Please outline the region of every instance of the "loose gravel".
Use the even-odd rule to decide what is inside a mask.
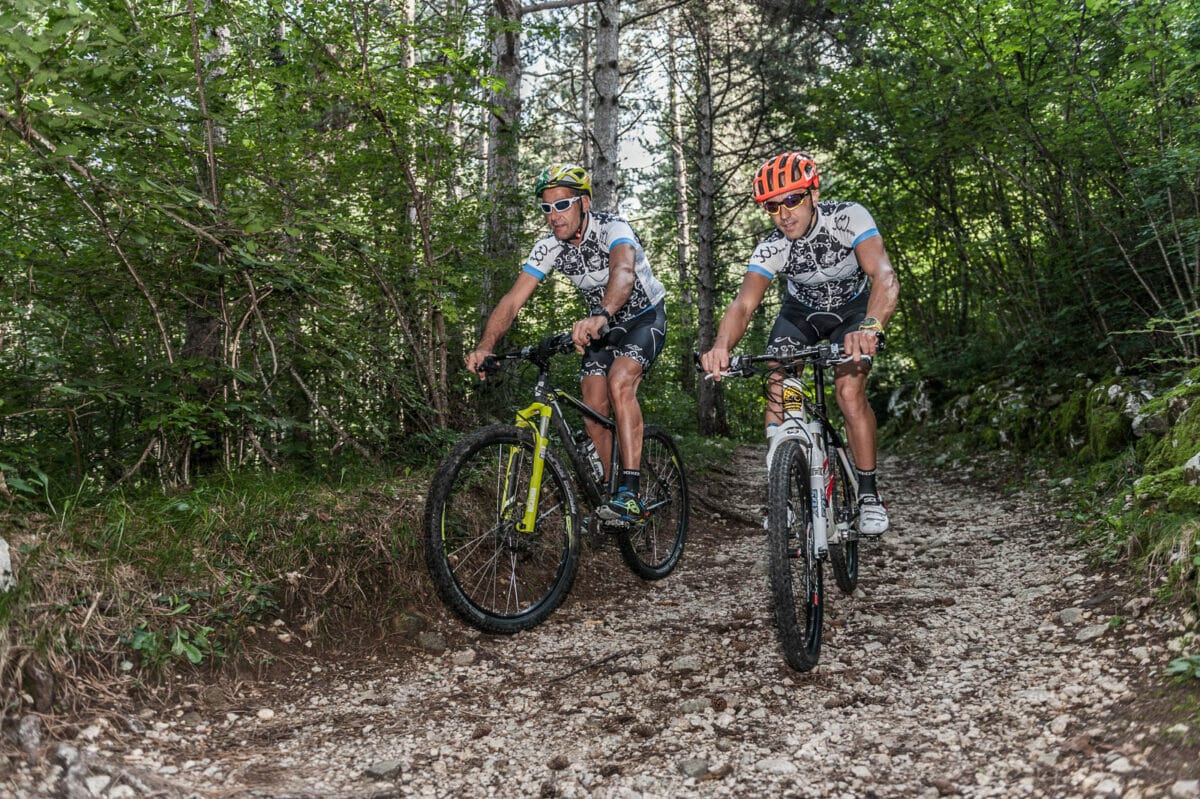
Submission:
[[[566,604],[541,627],[508,638],[474,634],[440,608],[431,609],[431,622],[364,658],[294,656],[292,673],[267,681],[201,687],[193,699],[169,711],[131,710],[127,717],[99,716],[68,742],[42,742],[33,716],[20,740],[25,756],[0,763],[0,797],[644,797],[1200,797],[1197,730],[1161,714],[1161,675],[1184,623],[1123,578],[1092,568],[1084,551],[1073,546],[1044,487],[1005,492],[993,484],[986,461],[950,472],[887,456],[880,465],[894,527],[881,541],[863,545],[860,589],[843,596],[827,574],[826,630],[820,666],[806,675],[788,669],[775,642],[766,591],[763,448],[746,447],[724,468],[694,486],[692,537],[678,571],[663,582],[647,584],[625,571],[614,545],[586,550],[580,582]]]

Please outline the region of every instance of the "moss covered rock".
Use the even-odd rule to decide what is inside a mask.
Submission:
[[[1134,495],[1139,505],[1144,507],[1167,499],[1175,489],[1183,486],[1183,471],[1181,467],[1161,472],[1145,474],[1134,482]]]
[[[1193,401],[1181,414],[1177,421],[1166,434],[1160,438],[1146,460],[1146,472],[1156,472],[1182,466],[1200,451],[1200,401]]]
[[[1048,448],[1058,454],[1073,457],[1077,456],[1088,442],[1087,416],[1088,396],[1085,390],[1078,390],[1063,394],[1055,390],[1048,398],[1048,409],[1045,421],[1041,427],[1041,437],[1039,444]]]
[[[1106,460],[1116,455],[1132,438],[1132,423],[1125,418],[1118,405],[1120,401],[1120,387],[1115,384],[1100,384],[1087,393],[1085,411],[1088,453],[1094,461]]]
[[[1167,507],[1169,511],[1182,514],[1200,512],[1200,486],[1190,485],[1181,485],[1174,488],[1167,497]]]

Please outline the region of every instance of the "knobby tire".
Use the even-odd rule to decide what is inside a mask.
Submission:
[[[794,439],[782,442],[776,450],[768,481],[768,563],[772,603],[777,635],[786,661],[796,671],[807,672],[817,665],[820,653],[823,618],[823,580],[822,561],[814,556],[812,499],[810,493],[807,457],[800,443]]]
[[[534,532],[525,534],[516,529],[524,510],[533,463],[534,445],[531,432],[509,425],[493,425],[468,436],[452,449],[433,477],[424,515],[424,552],[426,564],[440,599],[464,621],[485,632],[511,634],[540,624],[566,599],[578,571],[580,552],[578,501],[572,481],[559,458],[551,451],[546,451],[540,502]]]
[[[833,480],[829,510],[831,518],[835,523],[849,522],[848,538],[840,542],[830,542],[829,547],[831,566],[837,585],[843,593],[852,594],[856,588],[859,574],[859,545],[857,527],[857,493],[836,448],[831,445],[828,449]],[[845,451],[850,467],[854,468],[853,454],[847,449]]]

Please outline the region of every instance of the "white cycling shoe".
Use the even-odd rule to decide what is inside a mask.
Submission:
[[[880,537],[889,529],[889,520],[884,502],[876,495],[871,494],[860,497],[858,506],[859,510],[858,529],[860,535],[868,537]]]

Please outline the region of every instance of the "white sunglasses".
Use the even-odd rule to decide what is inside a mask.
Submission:
[[[584,195],[576,195],[576,196],[559,200],[552,203],[541,202],[540,207],[543,213],[548,214],[554,211],[561,213],[565,212],[576,202],[581,200]]]

